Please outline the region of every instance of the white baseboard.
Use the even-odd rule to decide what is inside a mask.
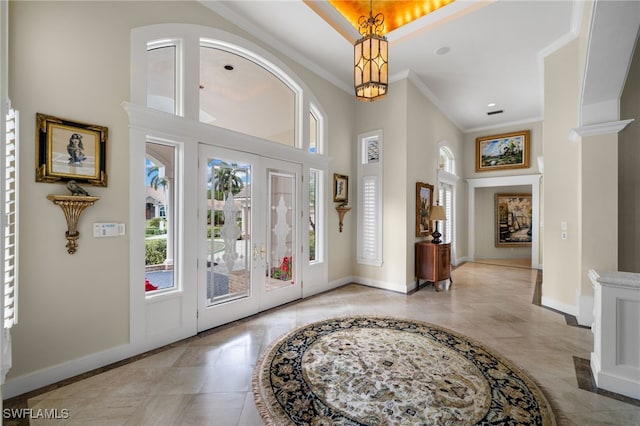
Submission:
[[[577,316],[578,312],[577,306],[573,305],[566,304],[550,298],[543,296],[540,303],[544,306],[570,315]]]
[[[639,382],[629,378],[603,371],[594,371],[593,374],[598,388],[619,394],[627,396],[634,399],[640,399],[640,389]]]
[[[472,261],[469,259],[471,258],[464,256],[466,257],[462,257],[453,259],[452,264],[454,266],[458,266],[464,263]]]
[[[353,282],[356,282],[354,277],[352,276],[347,276],[349,277],[345,277],[335,280],[329,282],[327,288],[324,290],[331,290],[342,286]]]
[[[353,277],[353,281],[360,284],[372,287],[377,288],[383,289],[405,294],[409,291],[410,284],[388,283],[390,282],[381,281],[363,277]],[[412,285],[415,289],[415,280]]]
[[[163,346],[188,337],[183,335],[171,335],[161,340],[149,338],[137,345],[127,344],[122,345],[81,357],[13,378],[9,378],[2,386],[2,398],[6,399],[21,395],[26,393],[87,372]]]

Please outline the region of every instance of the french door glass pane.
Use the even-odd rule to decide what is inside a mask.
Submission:
[[[208,172],[207,211],[207,276],[206,297],[208,306],[251,296],[250,275],[251,227],[250,217],[251,205],[251,166],[247,164],[234,163],[211,157],[207,163]]]
[[[269,192],[269,217],[268,222],[270,229],[268,240],[268,262],[266,286],[268,291],[287,286],[294,283],[294,273],[293,250],[295,246],[295,216],[294,212],[295,192],[295,175],[271,170],[268,172]]]

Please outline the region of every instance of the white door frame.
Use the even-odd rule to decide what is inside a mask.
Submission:
[[[534,174],[532,175],[506,176],[500,177],[466,179],[468,186],[468,259],[472,262],[475,258],[475,192],[476,188],[527,185],[531,185],[532,191],[532,236],[531,259],[531,267],[534,269],[540,269],[540,251],[539,247],[540,233],[540,186],[541,174]]]

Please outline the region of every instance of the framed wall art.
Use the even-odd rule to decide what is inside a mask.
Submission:
[[[431,213],[431,209],[433,202],[433,185],[421,182],[416,182],[416,237],[427,237],[431,232],[431,226],[429,218]]]
[[[96,186],[107,186],[107,152],[108,128],[100,125],[80,123],[43,114],[36,113],[36,182],[53,182],[73,180],[78,182]]]
[[[476,141],[476,172],[508,169],[525,168],[529,168],[530,144],[530,130],[477,138]]]
[[[532,243],[532,198],[531,194],[495,194],[495,214],[496,224],[495,228],[496,236],[496,247],[531,247]]]
[[[334,173],[334,181],[333,185],[334,189],[333,194],[333,201],[346,205],[348,204],[348,176]]]

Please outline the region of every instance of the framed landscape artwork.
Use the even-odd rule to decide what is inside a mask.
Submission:
[[[496,247],[531,247],[532,243],[532,198],[531,194],[495,194],[496,243]]]
[[[433,198],[433,186],[426,183],[418,182],[416,184],[416,237],[427,237],[431,232],[431,227],[429,219],[431,213],[431,209]]]
[[[79,123],[43,114],[36,113],[36,182],[51,182],[75,180],[79,183],[84,183],[96,186],[107,186],[107,174],[106,167],[108,128],[99,125]]]
[[[476,138],[476,172],[521,168],[529,168],[530,146],[530,130],[484,137]]]

